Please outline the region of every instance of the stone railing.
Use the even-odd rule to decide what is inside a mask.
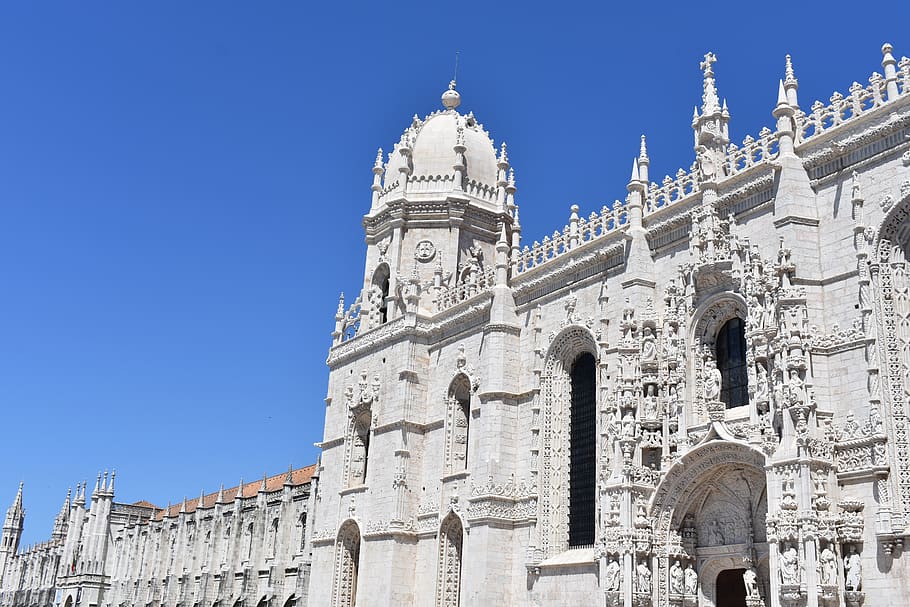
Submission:
[[[653,182],[650,185],[644,201],[643,214],[646,216],[652,213],[665,208],[699,191],[698,181],[694,171],[687,172],[681,168],[677,172],[674,180],[669,175],[665,176],[660,185]]]
[[[812,106],[809,115],[799,111],[797,117],[797,143],[802,143],[880,107],[893,100],[887,97],[887,84],[885,78],[875,71],[870,77],[867,87],[855,81],[846,95],[836,91],[831,96],[829,106],[817,100]],[[900,61],[897,76],[898,97],[910,96],[910,59],[903,57]]]
[[[436,311],[441,312],[454,306],[483,292],[490,290],[495,284],[495,270],[491,268],[483,272],[479,272],[473,279],[469,279],[446,289],[441,290],[437,296],[436,301]]]
[[[513,261],[513,273],[522,273],[542,265],[567,253],[580,245],[600,239],[609,233],[620,228],[628,222],[628,214],[624,204],[617,200],[609,207],[603,206],[600,213],[592,212],[587,219],[577,216],[578,206],[573,206],[570,221],[561,231],[554,231],[553,235],[544,237],[542,241],[535,241],[531,247],[525,246]]]
[[[733,176],[761,163],[775,158],[778,153],[778,142],[770,128],[766,127],[760,131],[758,140],[748,135],[743,141],[741,147],[731,143],[728,148],[726,160],[726,170],[727,176]]]

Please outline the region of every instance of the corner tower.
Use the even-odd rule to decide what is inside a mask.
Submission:
[[[2,536],[0,536],[0,580],[2,580],[6,567],[11,558],[17,553],[19,543],[23,529],[25,513],[22,502],[23,483],[20,482],[16,496],[12,505],[7,511],[2,530]]]
[[[409,295],[430,290],[437,292],[457,284],[487,286],[493,281],[496,245],[504,229],[511,243],[517,230],[514,177],[510,169],[505,143],[501,144],[498,153],[491,138],[471,112],[460,114],[461,97],[453,80],[441,98],[443,108],[421,119],[415,115],[384,163],[380,148],[373,170],[372,204],[363,221],[368,246],[361,298],[361,332],[408,313],[433,311],[434,297],[411,297],[415,310],[408,309]]]

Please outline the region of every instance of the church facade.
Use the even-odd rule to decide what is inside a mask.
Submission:
[[[788,57],[770,127],[736,145],[728,138],[729,113],[715,79],[713,54],[704,57],[702,101],[693,118],[695,163],[655,182],[643,137],[623,199],[586,215],[573,205],[567,225],[530,245],[522,243],[515,181],[505,145],[497,147],[472,113],[462,114],[454,83],[442,96],[443,109],[411,122],[389,155],[376,157],[371,205],[363,221],[367,247],[362,290],[353,303],[338,303],[312,545],[311,606],[589,605],[594,606],[788,606],[881,605],[910,590],[910,567],[902,545],[910,527],[910,448],[908,426],[910,378],[910,59],[896,60],[885,44],[879,73],[825,104],[800,107],[796,75]]]
[[[713,53],[704,56],[702,100],[693,117],[695,163],[659,181],[652,180],[645,138],[637,145],[624,199],[587,214],[572,206],[567,224],[532,244],[523,244],[514,176],[505,144],[497,146],[472,113],[462,113],[454,81],[442,97],[443,109],[413,120],[387,157],[380,150],[374,165],[362,289],[352,302],[339,301],[331,349],[322,454],[317,466],[164,509],[113,503],[113,479],[99,483],[87,518],[84,486],[62,512],[50,543],[20,552],[21,494],[7,516],[0,552],[1,605],[152,605],[309,605],[313,607],[450,607],[482,605],[636,607],[818,607],[882,605],[910,592],[910,564],[903,551],[910,521],[910,59],[896,60],[886,43],[879,73],[822,103],[801,107],[795,71],[787,57],[770,128],[731,144],[728,107],[718,92]]]

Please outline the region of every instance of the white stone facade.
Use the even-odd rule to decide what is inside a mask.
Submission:
[[[444,109],[411,123],[388,157],[376,156],[370,210],[364,218],[367,246],[363,288],[351,305],[339,302],[333,339],[321,461],[303,480],[212,496],[161,512],[150,505],[117,505],[106,482],[93,493],[91,510],[84,509],[85,489],[62,511],[50,543],[17,553],[23,517],[20,494],[7,516],[0,548],[1,605],[309,605],[315,607],[597,606],[822,607],[890,604],[910,593],[910,564],[903,551],[910,523],[910,59],[896,60],[885,44],[880,74],[808,109],[799,107],[797,80],[788,57],[771,128],[734,146],[728,139],[729,112],[717,93],[713,54],[705,55],[702,103],[693,118],[695,163],[654,183],[643,137],[623,200],[585,216],[572,206],[568,225],[532,245],[522,245],[515,181],[504,144],[498,150],[472,113],[462,114],[454,81],[442,98]]]
[[[289,607],[306,604],[309,569],[307,514],[311,508],[312,465],[193,499],[162,509],[145,502],[126,504],[114,502],[114,474],[99,476],[86,508],[86,485],[78,486],[74,501],[68,493],[50,541],[16,552],[24,517],[21,486],[3,529],[3,550],[0,555],[0,603],[3,607],[152,606],[179,605]]]
[[[735,146],[728,138],[729,113],[717,94],[712,53],[705,56],[703,100],[693,119],[696,160],[690,169],[652,183],[644,137],[623,200],[584,217],[573,207],[568,225],[531,246],[522,246],[514,176],[503,144],[499,152],[472,114],[461,115],[454,85],[443,96],[444,109],[412,122],[388,156],[376,156],[371,207],[364,219],[367,244],[363,289],[351,306],[339,303],[332,349],[320,478],[315,508],[310,605],[331,607],[496,605],[779,606],[881,605],[910,592],[910,570],[902,542],[910,531],[910,261],[910,59],[896,60],[886,44],[880,74],[823,104],[801,110],[789,57],[773,114],[777,124]]]

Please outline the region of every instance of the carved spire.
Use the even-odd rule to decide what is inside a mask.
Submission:
[[[181,506],[178,512],[178,514],[182,514],[187,512],[187,500],[186,496],[184,496],[182,501]]]
[[[265,493],[267,490],[267,477],[266,473],[263,473],[263,475],[260,486],[259,491],[261,493]]]
[[[709,115],[715,113],[720,109],[714,76],[713,65],[717,60],[713,52],[709,52],[704,55],[704,61],[700,63],[700,67],[703,71],[703,94],[702,115]]]
[[[107,491],[109,495],[113,497],[114,493],[114,482],[116,474],[116,470],[112,470],[110,476],[109,482],[107,487]]]
[[[285,485],[292,485],[293,483],[293,468],[292,464],[289,464],[287,472],[285,478]]]
[[[223,482],[220,486],[216,501],[216,503],[221,504],[225,503],[224,490]]]
[[[786,92],[786,100],[788,104],[795,108],[798,108],[798,100],[797,96],[798,84],[798,80],[796,79],[790,55],[786,55],[785,74],[785,79],[783,82],[783,87]]]
[[[95,485],[92,493],[92,497],[94,500],[94,497],[98,494],[101,481],[101,472],[99,472],[97,476]]]
[[[243,498],[243,490],[244,486],[243,479],[241,476],[240,481],[235,497],[236,500]]]
[[[641,135],[640,144],[640,150],[638,158],[639,172],[640,180],[646,184],[649,182],[649,175],[648,173],[650,161],[647,151],[645,135]]]

